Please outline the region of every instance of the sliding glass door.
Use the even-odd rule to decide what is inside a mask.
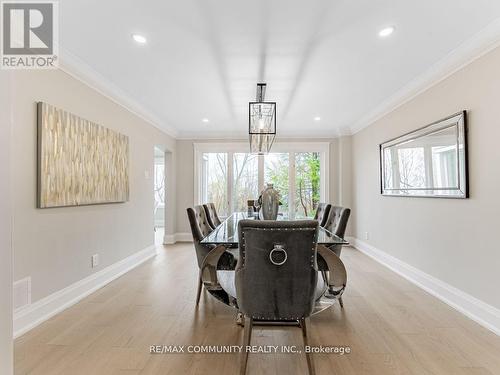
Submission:
[[[261,186],[264,187],[269,183],[273,184],[275,189],[279,191],[281,196],[281,204],[279,208],[279,213],[288,214],[290,213],[289,199],[290,193],[290,184],[289,173],[290,175],[289,153],[271,153],[264,156],[264,180]]]
[[[227,216],[229,212],[228,195],[228,182],[227,153],[203,153],[201,163],[202,170],[201,189],[201,202],[212,202],[214,203],[219,214],[223,216]]]
[[[231,211],[247,211],[247,200],[256,198],[259,194],[259,183],[258,178],[259,174],[258,165],[258,156],[247,153],[233,153],[232,157],[233,163],[233,184],[228,188],[232,189],[232,202]]]
[[[316,152],[304,152],[295,154],[295,180],[294,205],[295,217],[298,218],[313,217],[321,198],[321,192],[320,188],[321,184],[320,166],[321,166],[320,154]]]
[[[279,147],[273,147],[277,151],[266,155],[254,155],[246,152],[247,145],[210,144],[195,144],[195,199],[196,205],[213,201],[220,216],[225,217],[235,211],[247,211],[247,200],[257,200],[262,190],[268,183],[272,183],[281,195],[280,207],[279,212],[291,218],[300,218],[313,217],[319,202],[328,200],[328,174],[328,144],[321,144],[322,148],[316,144],[304,145],[290,144]]]

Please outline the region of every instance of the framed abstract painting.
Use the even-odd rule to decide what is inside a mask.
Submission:
[[[37,105],[38,157],[38,179],[37,208],[44,208],[87,205],[125,202],[129,200],[129,140],[127,136],[40,101]]]

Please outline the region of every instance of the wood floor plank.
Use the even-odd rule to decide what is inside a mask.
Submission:
[[[187,243],[163,247],[158,256],[109,284],[16,340],[15,345],[15,375],[92,375],[238,374],[240,353],[218,354],[150,354],[150,345],[242,345],[243,329],[235,324],[235,311],[220,303],[204,292],[199,307],[195,307],[196,290],[198,273],[192,244]],[[490,375],[500,373],[500,338],[384,267],[352,248],[345,248],[342,255],[349,277],[349,284],[344,297],[345,309],[335,306],[311,318],[310,340],[312,345],[335,346],[349,346],[351,354],[313,354],[317,374],[360,375],[427,375],[453,374],[464,375]],[[301,375],[307,373],[305,354],[253,354],[249,355],[248,374]],[[302,336],[298,327],[257,327],[253,331],[252,345],[295,345],[302,350]]]

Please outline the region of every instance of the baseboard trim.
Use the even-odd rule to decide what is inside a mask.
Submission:
[[[150,246],[91,275],[23,308],[14,313],[14,338],[21,336],[50,318],[78,302],[87,296],[148,260],[156,255],[157,251],[155,246]]]
[[[191,233],[174,233],[176,234],[166,235],[164,237],[164,243],[165,245],[174,244],[178,242],[193,242]]]
[[[191,233],[176,233],[176,242],[193,242],[192,235]]]
[[[365,242],[353,237],[346,238],[355,248],[406,279],[476,322],[486,328],[500,336],[500,310],[424,272],[404,262]]]
[[[177,236],[174,234],[165,234],[163,239],[163,243],[164,245],[175,244],[176,240],[175,237]]]

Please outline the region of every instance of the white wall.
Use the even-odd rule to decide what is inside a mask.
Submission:
[[[500,222],[500,175],[498,167],[500,163],[500,48],[489,53],[353,136],[352,145],[353,171],[354,235],[363,241],[365,232],[369,232],[369,244],[495,307],[500,308],[500,294],[497,289],[500,284],[500,254],[497,236]],[[378,144],[464,109],[468,110],[469,134],[469,165],[470,199],[464,200],[418,198],[384,197],[380,195]]]
[[[69,75],[61,71],[15,71],[13,84],[13,147],[12,151],[14,192],[13,228],[14,280],[30,276],[32,280],[32,302],[36,301],[77,281],[82,279],[99,270],[154,244],[153,219],[153,183],[154,145],[162,145],[175,154],[175,141],[148,123]],[[130,201],[126,203],[47,209],[36,209],[36,101],[43,101],[130,136]],[[91,255],[95,253],[100,253],[100,264],[96,269],[91,269]],[[166,200],[174,201],[175,189],[170,188]],[[176,167],[172,167],[169,178],[173,187]],[[149,178],[145,178],[145,171],[149,171]],[[169,231],[174,231],[171,221]]]
[[[329,179],[329,201],[337,205],[344,205],[350,208],[351,202],[351,137],[344,137],[332,139],[279,139],[279,141],[286,142],[330,142]],[[225,143],[231,143],[236,140],[177,140],[177,171],[178,171],[176,188],[177,192],[177,223],[176,227],[178,233],[190,233],[189,225],[186,212],[186,208],[194,206],[194,143],[210,142]],[[245,140],[237,140],[240,142]],[[347,232],[349,235],[349,228]]]
[[[177,233],[191,233],[187,217],[186,208],[194,206],[194,154],[193,143],[196,141],[186,140],[177,140],[177,170],[176,187],[177,195],[176,199],[177,203],[176,210],[176,227]]]
[[[352,136],[344,136],[332,140],[330,144],[330,202],[333,204],[352,208]],[[351,231],[349,223],[346,231],[346,235],[350,235]]]
[[[0,307],[0,374],[8,375],[13,373],[12,322],[12,262],[11,239],[11,205],[10,182],[10,156],[11,120],[10,116],[11,112],[10,97],[10,74],[4,71],[0,71],[0,198]]]

